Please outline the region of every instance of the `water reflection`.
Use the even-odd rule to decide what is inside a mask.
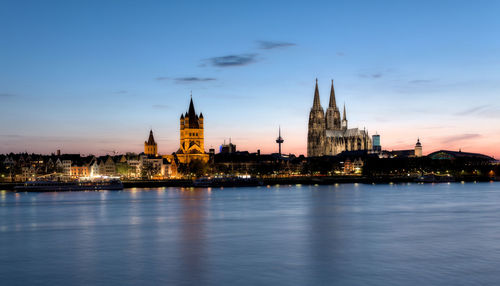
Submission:
[[[422,184],[307,186],[287,186],[259,188],[191,189],[140,189],[118,192],[19,193],[0,193],[0,274],[2,285],[284,285],[494,285],[500,280],[500,248],[498,242],[500,235],[500,183],[456,184],[420,185]]]
[[[340,251],[346,247],[340,238],[339,234],[342,218],[340,211],[341,206],[336,203],[336,197],[339,193],[335,191],[340,186],[334,185],[335,186],[312,187],[311,199],[308,216],[311,236],[309,242],[310,247],[309,260],[307,264],[309,268],[309,285],[314,285],[329,284],[334,282],[333,278],[338,278],[338,265],[343,262],[338,260],[342,258]],[[325,277],[324,273],[332,273]]]
[[[184,276],[178,281],[187,281],[192,285],[202,285],[205,269],[205,263],[209,262],[205,260],[205,235],[204,228],[206,217],[206,212],[207,194],[205,189],[187,189],[180,192],[181,213],[180,250],[181,275]]]

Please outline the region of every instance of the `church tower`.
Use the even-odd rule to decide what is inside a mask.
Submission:
[[[151,129],[150,132],[148,140],[144,142],[144,153],[147,155],[152,156],[156,156],[158,155],[157,144],[154,139],[153,132]]]
[[[343,114],[343,118],[341,124],[341,129],[345,131],[346,131],[348,127],[348,123],[346,115],[346,111],[345,104],[344,102]]]
[[[341,130],[340,112],[336,105],[335,90],[334,91],[333,79],[332,82],[330,94],[329,107],[327,108],[326,115],[326,129],[329,130]]]
[[[308,127],[308,135],[307,156],[310,157],[323,156],[325,152],[326,125],[324,111],[320,103],[320,99],[318,87],[318,82],[316,78],[316,84],[315,88],[313,105],[310,111]]]
[[[201,112],[199,116],[196,114],[192,98],[191,98],[188,112],[181,114],[180,121],[180,147],[176,153],[180,163],[188,163],[194,160],[200,160],[206,162],[208,161],[208,154],[205,153],[204,148],[204,118]]]
[[[414,153],[416,158],[417,157],[422,157],[422,146],[419,140],[419,137],[415,146]]]

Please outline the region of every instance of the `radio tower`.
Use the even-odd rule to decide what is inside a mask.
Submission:
[[[277,139],[276,138],[276,143],[278,143],[279,147],[279,156],[281,159],[281,145],[284,141],[282,137],[281,136],[281,130],[279,126],[279,135]]]

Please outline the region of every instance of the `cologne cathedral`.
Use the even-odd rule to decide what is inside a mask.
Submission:
[[[372,142],[366,130],[361,130],[357,128],[348,129],[348,123],[346,113],[345,104],[343,111],[342,118],[339,110],[336,104],[335,94],[333,82],[331,87],[329,105],[325,114],[320,102],[320,98],[318,88],[318,83],[316,79],[313,105],[311,109],[309,117],[308,132],[307,153],[308,157],[314,157],[328,155],[333,156],[345,151],[372,150]]]

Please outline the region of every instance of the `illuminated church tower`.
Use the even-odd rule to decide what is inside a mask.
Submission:
[[[336,106],[335,89],[334,91],[333,79],[332,82],[330,94],[329,107],[327,108],[326,115],[326,129],[329,130],[341,130],[341,126],[340,113],[338,107]]]
[[[157,144],[154,139],[153,132],[151,129],[150,132],[148,140],[144,142],[144,153],[147,155],[153,156],[157,156],[158,154]]]
[[[313,157],[320,156],[324,155],[325,149],[326,125],[324,113],[322,106],[321,107],[317,78],[316,83],[314,95],[313,105],[310,111],[308,128],[307,155],[309,157]]]
[[[209,155],[204,152],[204,118],[201,112],[199,116],[196,114],[192,98],[191,98],[188,112],[181,114],[180,121],[180,147],[176,153],[176,155],[180,163],[188,163],[194,160],[200,160],[206,162],[208,161]]]

